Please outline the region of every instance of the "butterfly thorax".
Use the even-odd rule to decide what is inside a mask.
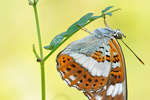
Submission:
[[[126,37],[125,36],[119,29],[115,30],[111,29],[106,27],[107,28],[98,28],[94,30],[94,36],[101,39],[107,38],[111,38],[122,39],[122,36]]]

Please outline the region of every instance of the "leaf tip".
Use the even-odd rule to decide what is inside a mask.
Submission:
[[[102,9],[102,14],[103,14],[115,6],[109,6],[107,7],[103,10]]]

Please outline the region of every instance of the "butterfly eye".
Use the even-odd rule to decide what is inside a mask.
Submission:
[[[114,34],[113,34],[116,39],[122,39],[122,36],[126,38],[126,36],[118,29],[117,29]]]

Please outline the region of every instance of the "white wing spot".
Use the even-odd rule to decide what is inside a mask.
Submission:
[[[98,95],[97,94],[95,98],[97,99],[95,100],[102,100],[102,96]]]
[[[119,96],[122,92],[122,83],[117,83],[114,85],[110,85],[107,91],[107,96],[108,96],[112,95],[110,96],[114,97],[118,94]]]
[[[82,54],[76,53],[75,53],[72,52],[68,55],[74,58],[75,60],[75,62],[79,63],[81,65],[86,69],[93,75],[91,76],[99,76],[103,75],[104,77],[108,77],[110,70],[111,64],[112,63],[107,61],[103,62],[98,62],[94,59],[90,57],[86,57],[88,56]]]
[[[103,89],[104,90],[106,90],[107,86],[105,85]]]
[[[107,91],[107,95],[110,96],[112,94],[114,87],[114,85],[110,85]]]
[[[72,75],[69,77],[72,81],[76,79],[77,78]]]
[[[102,70],[98,70],[97,75],[97,76],[101,76],[102,74]]]
[[[115,52],[114,51],[113,56],[116,56],[118,54]]]
[[[120,62],[117,62],[112,64],[112,68],[120,67]]]
[[[118,94],[120,95],[122,92],[123,87],[122,89],[122,83],[120,83]]]
[[[94,77],[96,75],[98,70],[97,69],[95,66],[91,72],[91,73]]]
[[[90,62],[88,66],[88,71],[91,72],[93,68],[94,66],[95,68],[95,66],[97,62],[97,61],[92,58],[90,58]],[[85,66],[84,65],[84,67],[85,67]]]
[[[120,85],[120,83],[116,83],[114,89],[112,93],[112,97],[115,97],[117,95]]]
[[[81,66],[82,65],[86,62],[85,61],[89,59],[89,57],[87,57],[83,55],[81,56],[77,59],[74,61],[79,62],[80,62]]]

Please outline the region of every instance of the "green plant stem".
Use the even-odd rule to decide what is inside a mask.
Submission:
[[[42,62],[40,63],[41,67],[41,83],[42,95],[42,100],[45,100],[45,75],[44,66],[44,62]]]
[[[40,33],[40,29],[39,25],[38,16],[36,5],[35,3],[33,6],[34,10],[36,23],[37,31],[38,38],[39,44],[40,56],[42,60],[43,58],[43,53],[42,46],[42,42]]]
[[[42,60],[40,63],[41,69],[41,86],[42,96],[42,100],[45,100],[45,78],[44,65],[45,62],[43,61],[43,56],[42,43],[40,32],[39,21],[38,20],[38,16],[35,0],[33,6],[34,10],[36,23],[37,31],[39,45],[40,55],[40,57]]]

